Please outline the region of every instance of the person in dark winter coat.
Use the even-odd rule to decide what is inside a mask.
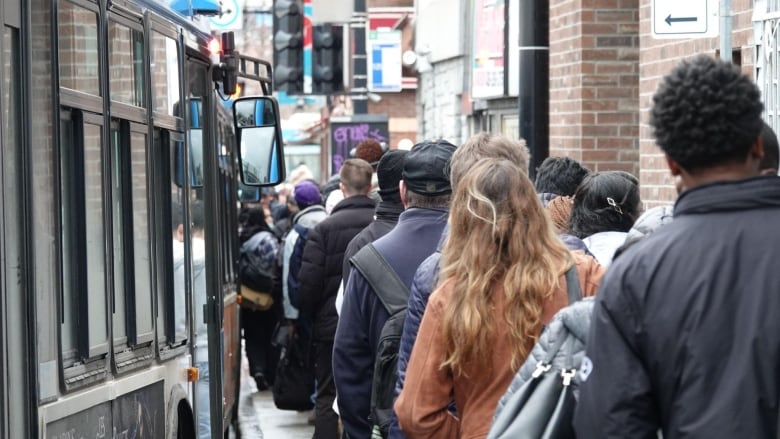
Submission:
[[[338,318],[335,307],[335,300],[342,277],[343,254],[350,240],[374,219],[375,202],[367,196],[371,189],[372,167],[362,159],[350,159],[345,161],[340,171],[340,186],[346,197],[335,206],[330,216],[318,224],[309,232],[299,275],[300,317],[313,323],[313,334],[317,398],[315,406],[315,439],[338,439],[338,417],[332,408],[335,397],[335,387],[332,374],[332,358],[333,342]]]
[[[780,404],[780,318],[780,297],[777,293],[780,276],[775,264],[780,256],[780,180],[775,176],[759,176],[759,164],[764,152],[760,138],[762,106],[760,90],[737,66],[702,55],[684,61],[663,79],[653,98],[649,122],[673,176],[680,176],[686,189],[675,204],[673,221],[625,251],[608,270],[598,295],[580,376],[582,383],[574,422],[577,438],[656,438],[659,431],[665,439],[691,438],[778,438],[778,408]]]
[[[243,219],[239,235],[241,258],[239,264],[239,279],[242,284],[260,292],[273,293],[273,269],[280,243],[265,221],[265,216],[261,207],[246,209],[239,217]],[[240,318],[251,377],[253,377],[259,390],[266,390],[273,382],[279,353],[272,345],[272,334],[281,315],[281,304],[276,296],[274,302],[270,309],[263,310],[255,309],[247,305],[241,307]],[[247,267],[248,263],[256,266]]]
[[[399,187],[404,164],[404,159],[408,151],[400,150],[394,150],[386,153],[382,156],[377,167],[377,175],[379,188],[378,192],[382,200],[377,206],[375,213],[375,220],[352,239],[345,250],[343,266],[343,280],[342,285],[346,283],[350,269],[349,259],[368,243],[372,242],[388,233],[397,223],[399,217],[404,210]]]
[[[403,169],[403,178],[400,186],[401,198],[407,208],[401,215],[397,224],[390,232],[373,243],[375,248],[401,280],[408,288],[419,263],[434,251],[447,221],[449,203],[452,191],[447,171],[455,146],[445,140],[430,142],[423,142],[414,146],[405,158]],[[350,438],[362,438],[371,436],[370,405],[375,360],[382,330],[390,315],[371,286],[359,271],[351,269],[344,292],[344,303],[337,330],[333,351],[334,378],[339,396],[338,401],[343,427]]]

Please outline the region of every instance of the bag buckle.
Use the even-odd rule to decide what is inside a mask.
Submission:
[[[536,368],[532,374],[532,378],[537,378],[551,369],[552,365],[553,364],[547,363],[543,361],[539,361],[536,366]]]
[[[570,369],[568,370],[564,369],[561,371],[561,375],[563,379],[563,385],[568,387],[571,383],[573,379],[576,374],[576,369]]]

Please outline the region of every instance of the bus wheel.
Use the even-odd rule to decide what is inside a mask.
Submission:
[[[178,419],[177,422],[177,439],[196,439],[194,416],[186,400],[181,400],[178,405],[177,410]]]

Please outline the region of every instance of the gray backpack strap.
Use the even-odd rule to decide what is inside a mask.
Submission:
[[[392,315],[401,310],[406,308],[408,303],[409,291],[408,287],[403,283],[395,271],[381,255],[371,243],[370,243],[359,251],[350,259],[350,263],[360,272],[375,292],[389,314]]]
[[[578,276],[577,271],[576,262],[566,271],[565,276],[567,287],[567,291],[570,305],[582,299],[582,295]]]

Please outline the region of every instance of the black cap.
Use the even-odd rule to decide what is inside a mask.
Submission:
[[[383,202],[390,202],[401,203],[399,188],[399,181],[401,180],[404,167],[405,157],[409,151],[399,150],[391,150],[384,154],[379,161],[377,169],[377,176],[379,188],[379,194]]]
[[[457,147],[444,139],[435,141],[424,141],[415,145],[406,156],[404,163],[403,178],[408,190],[417,194],[433,196],[447,194],[452,191],[449,176],[450,160]]]

